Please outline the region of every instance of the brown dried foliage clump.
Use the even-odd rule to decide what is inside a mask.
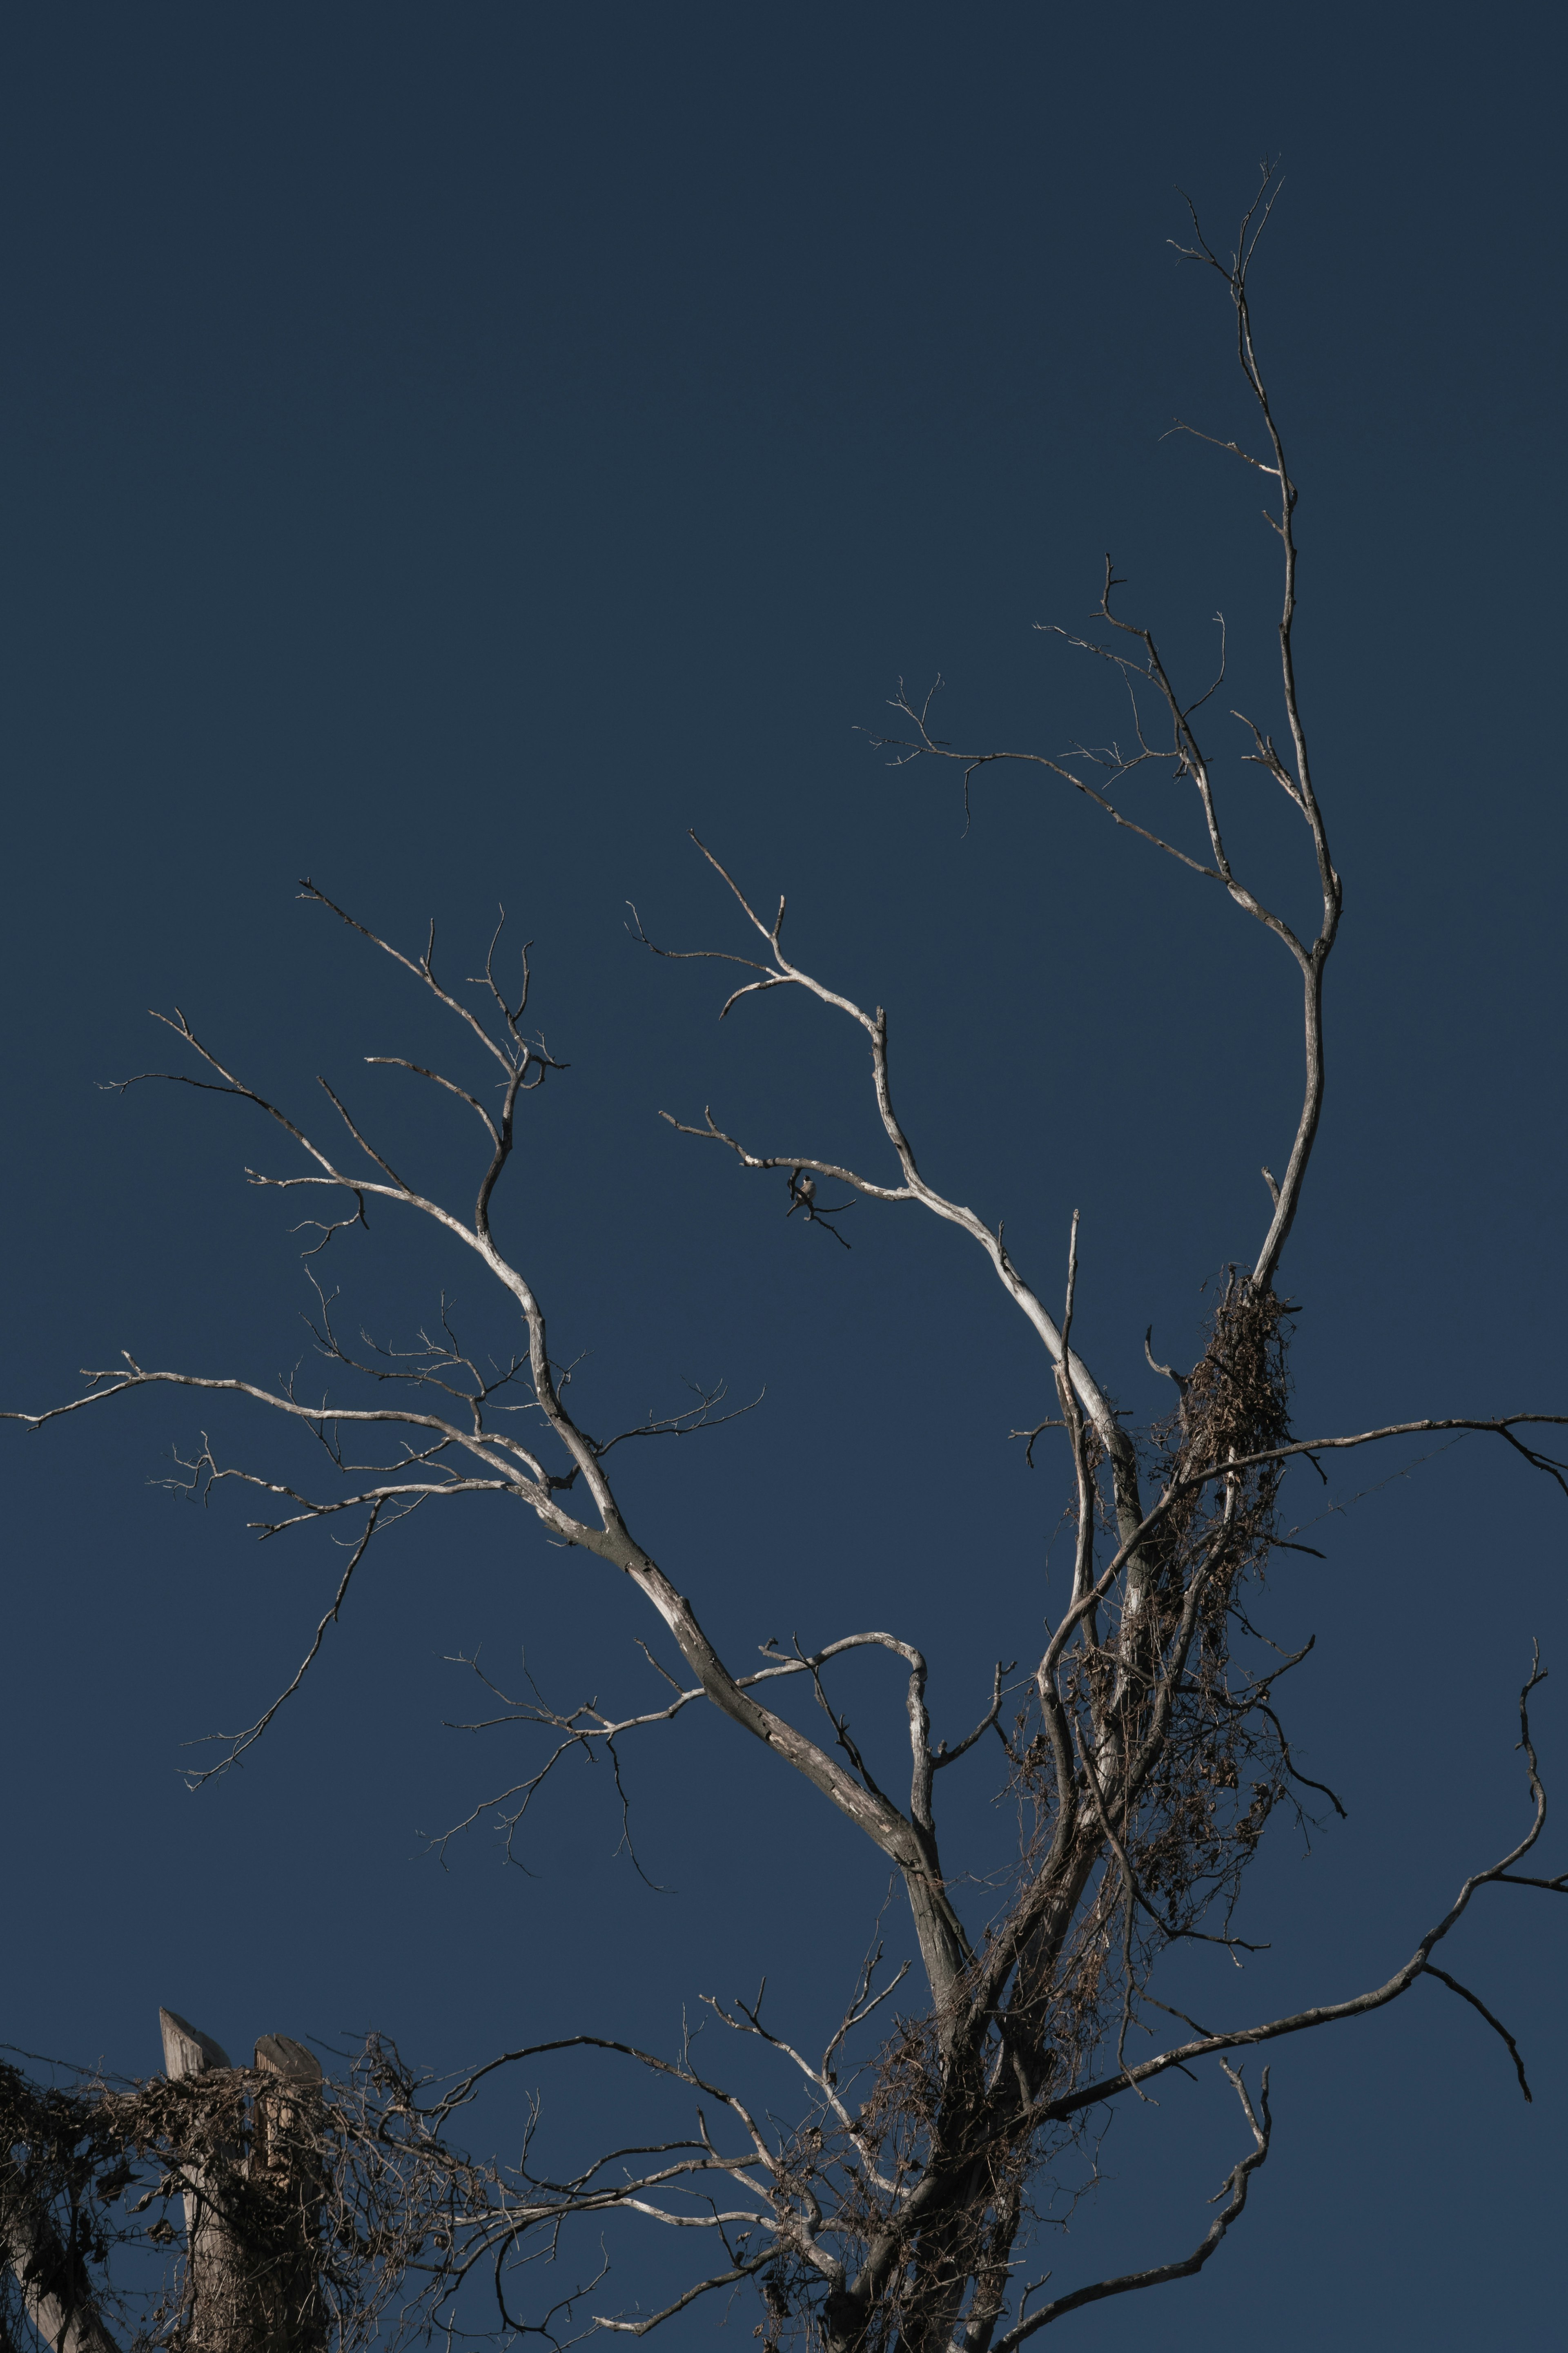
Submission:
[[[421,2086],[390,2046],[373,2037],[342,2081],[312,2087],[284,2084],[264,2071],[235,2068],[119,2086],[88,2077],[64,2088],[38,2086],[13,2066],[0,2064],[0,2221],[29,2216],[35,2246],[17,2280],[2,2272],[6,2341],[25,2341],[11,2325],[18,2295],[49,2293],[69,2307],[89,2303],[123,2321],[135,2353],[222,2353],[226,2346],[299,2353],[422,2332],[450,2287],[460,2232],[494,2211],[498,2175],[448,2147],[418,2099]],[[184,2200],[195,2199],[195,2248],[187,2259]]]
[[[1157,1894],[1172,1928],[1190,1930],[1218,1893],[1234,1901],[1238,1875],[1289,1779],[1289,1753],[1268,1697],[1288,1661],[1256,1673],[1239,1667],[1233,1653],[1237,1635],[1255,1636],[1242,1599],[1247,1585],[1261,1581],[1279,1535],[1277,1506],[1283,1465],[1276,1459],[1184,1491],[1166,1517],[1152,1592],[1153,1645],[1168,1644],[1194,1577],[1204,1580],[1196,1633],[1175,1691],[1165,1751],[1151,1782],[1138,1870],[1146,1893]],[[1288,1350],[1290,1305],[1231,1269],[1215,1306],[1204,1354],[1187,1378],[1177,1410],[1154,1435],[1162,1442],[1155,1467],[1162,1487],[1284,1444],[1289,1440]]]
[[[865,2329],[865,2353],[902,2342],[940,2297],[939,2269],[967,2278],[983,2303],[990,2248],[998,2253],[997,2301],[1006,2286],[1005,2258],[1025,2217],[1060,2222],[1094,2178],[1083,2113],[1041,2126],[1029,2117],[1030,2096],[1067,2093],[1102,2070],[1136,2017],[1140,1992],[1159,1953],[1220,1906],[1217,1937],[1226,1942],[1241,1874],[1290,1776],[1289,1749],[1270,1702],[1273,1683],[1293,1661],[1277,1651],[1259,1668],[1237,1660],[1238,1636],[1252,1657],[1262,1646],[1242,1601],[1277,1545],[1280,1464],[1247,1460],[1289,1440],[1289,1303],[1231,1269],[1215,1300],[1201,1358],[1182,1382],[1178,1409],[1151,1433],[1149,1459],[1158,1490],[1172,1498],[1152,1546],[1136,1620],[1124,1595],[1064,1658],[1059,1685],[1078,1741],[1079,1770],[1064,1793],[1036,1698],[1011,1729],[1008,1786],[1020,1810],[1020,1859],[1005,1901],[954,1999],[955,2014],[974,1999],[990,1949],[1047,1868],[1064,1801],[1079,1815],[1088,1807],[1087,1758],[1097,1757],[1118,1837],[1105,1840],[1029,2010],[1032,2045],[1021,2072],[1012,2065],[1024,2011],[995,2012],[956,2062],[934,2016],[903,2019],[875,2061],[853,2136],[816,2133],[798,2149],[799,2185],[834,2221],[846,2256],[862,2258],[910,2187],[932,2167],[963,2179],[940,2226],[913,2236]],[[820,2333],[820,2278],[782,2253],[771,2282],[763,2337],[774,2346],[793,2328],[810,2344]],[[1139,1780],[1132,1760],[1163,1719],[1152,1766]],[[1102,1490],[1110,1468],[1089,1432],[1090,1470]],[[1110,1542],[1114,1522],[1103,1491],[1101,1518]]]

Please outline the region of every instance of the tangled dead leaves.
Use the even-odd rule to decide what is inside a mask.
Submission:
[[[1184,1484],[1289,1440],[1289,1303],[1231,1269],[1215,1303],[1201,1358],[1182,1382],[1177,1409],[1150,1433],[1144,1459],[1155,1493],[1178,1491],[1147,1554],[1137,1599],[1130,1578],[1063,1660],[1058,1686],[1079,1766],[1065,1791],[1037,1694],[1005,1738],[1020,1832],[1017,1868],[955,2000],[954,2013],[987,2000],[991,2012],[945,2035],[936,2017],[902,2019],[872,2067],[851,2136],[825,2119],[795,2150],[791,2196],[832,2215],[836,2242],[851,2263],[863,2258],[912,2186],[935,2170],[952,2182],[941,2222],[912,2234],[858,2340],[868,2353],[903,2342],[921,2343],[950,2281],[968,2279],[977,2306],[1005,2293],[1011,2252],[1025,2221],[1061,2222],[1095,2176],[1085,2113],[1041,2126],[1038,2106],[1100,2073],[1137,2021],[1139,2000],[1160,1953],[1186,1936],[1226,1941],[1242,1876],[1271,1813],[1291,1786],[1289,1746],[1272,1704],[1274,1683],[1295,1662],[1257,1632],[1245,1605],[1280,1539],[1277,1462]],[[822,2280],[810,2263],[781,2252],[760,2334],[768,2345],[821,2339]],[[1071,1899],[1055,1941],[1023,1939],[1009,1991],[1000,1999],[987,1964],[1054,1869]],[[1083,1817],[1092,1758],[1110,1828],[1085,1869],[1058,1837],[1063,1805]],[[1104,1456],[1088,1433],[1107,1539],[1115,1546]]]
[[[777,2141],[768,2195],[776,2219],[757,2333],[768,2347],[827,2341],[822,2272],[798,2223],[816,2216],[851,2274],[892,2228],[900,2251],[854,2337],[865,2353],[926,2341],[956,2285],[977,2309],[1005,2300],[1025,2223],[1061,2221],[1095,2175],[1086,2112],[1042,2121],[1041,2105],[1074,2090],[1124,2046],[1152,1968],[1173,1939],[1210,1933],[1226,1942],[1240,1879],[1292,1770],[1272,1686],[1293,1660],[1265,1650],[1244,1605],[1278,1541],[1279,1465],[1224,1470],[1289,1437],[1288,1305],[1233,1271],[1217,1296],[1205,1347],[1169,1419],[1150,1433],[1143,1460],[1168,1504],[1153,1541],[1062,1659],[1054,1689],[1076,1767],[1065,1781],[1040,1690],[1002,1738],[1020,1829],[1017,1865],[946,2013],[903,2018],[860,2076],[852,2110],[823,2105]],[[373,2039],[343,2081],[303,2091],[242,2069],[119,2088],[97,2081],[46,2091],[0,2068],[6,2151],[0,2207],[48,2212],[56,2274],[128,2319],[135,2353],[207,2353],[213,2340],[295,2353],[426,2331],[446,2318],[476,2248],[514,2232],[507,2210],[533,2185],[455,2152],[441,2136],[445,2117],[390,2045]],[[1059,1883],[1057,1928],[1016,1932],[1052,1873]],[[190,2193],[215,2220],[185,2262],[180,2201]],[[914,2188],[942,2185],[920,2228],[900,2236],[895,2221]],[[1090,1458],[1108,1544],[1114,1544],[1107,1461]],[[138,2257],[110,2295],[110,2256],[135,2246]],[[996,1980],[992,1957],[1011,1939],[1010,1978]]]
[[[388,2043],[373,2037],[342,2081],[304,2090],[258,2071],[236,2068],[122,2086],[89,2077],[66,2087],[40,2087],[11,2065],[0,2065],[0,2212],[12,2251],[28,2240],[20,2279],[4,2274],[8,2324],[26,2291],[54,2294],[68,2306],[87,2301],[121,2325],[135,2353],[181,2353],[191,2345],[198,2285],[205,2316],[199,2337],[298,2353],[331,2342],[343,2348],[422,2330],[452,2288],[461,2233],[494,2213],[499,2174],[448,2147],[420,2100],[422,2086]],[[194,2259],[184,2260],[184,2199],[198,2200]]]

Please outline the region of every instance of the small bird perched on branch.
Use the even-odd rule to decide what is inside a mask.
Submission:
[[[786,1213],[786,1219],[794,1215],[796,1208],[805,1208],[807,1223],[821,1223],[847,1250],[851,1247],[832,1223],[832,1219],[855,1205],[853,1199],[830,1209],[818,1208],[816,1205],[816,1181],[810,1173],[798,1166],[792,1170],[789,1179],[790,1206]]]

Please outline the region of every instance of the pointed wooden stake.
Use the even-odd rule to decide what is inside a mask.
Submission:
[[[166,2074],[174,2080],[214,2069],[228,2069],[234,2064],[221,2045],[174,2012],[160,2007],[159,2019]]]

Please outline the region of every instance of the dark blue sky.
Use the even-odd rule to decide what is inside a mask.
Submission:
[[[1294,986],[1283,958],[1205,888],[1031,781],[985,779],[966,836],[952,773],[889,769],[852,730],[942,672],[953,735],[1053,750],[1121,724],[1091,676],[1033,624],[1082,621],[1109,550],[1186,675],[1207,662],[1215,608],[1231,625],[1234,700],[1271,714],[1272,542],[1216,452],[1160,437],[1177,413],[1226,435],[1245,425],[1223,290],[1173,261],[1177,183],[1225,235],[1270,149],[1286,191],[1256,282],[1265,358],[1302,490],[1300,658],[1317,778],[1346,887],[1324,1131],[1285,1278],[1307,1303],[1298,1348],[1298,1427],[1565,1406],[1560,631],[1563,37],[1555,12],[93,6],[14,15],[5,40],[8,997],[5,1402],[37,1405],[126,1346],[145,1361],[268,1377],[300,1353],[298,1244],[242,1165],[266,1149],[237,1106],[94,1082],[163,1060],[143,1012],[175,1003],[258,1083],[309,1103],[316,1072],[342,1078],[382,1132],[461,1198],[469,1140],[359,1058],[424,1048],[419,1008],[315,911],[295,904],[308,874],[405,945],[434,914],[470,970],[498,898],[535,944],[536,1011],[570,1071],[531,1110],[502,1231],[534,1276],[593,1421],[631,1418],[725,1377],[766,1405],[736,1429],[647,1458],[625,1475],[641,1538],[739,1658],[748,1644],[875,1623],[931,1651],[937,1730],[976,1714],[998,1650],[1024,1652],[1049,1592],[1060,1464],[1030,1478],[1004,1440],[1047,1410],[1044,1366],[977,1255],[954,1235],[860,1208],[849,1254],[783,1219],[782,1187],[669,1134],[707,1102],[768,1146],[876,1159],[862,1055],[804,1004],[755,1004],[717,1029],[715,976],[632,946],[624,902],[678,944],[743,944],[685,835],[693,825],[762,899],[787,891],[795,953],[861,1001],[886,1003],[902,1105],[932,1181],[1004,1219],[1017,1261],[1047,1290],[1083,1210],[1079,1337],[1134,1419],[1163,1409],[1141,1335],[1178,1358],[1197,1346],[1200,1283],[1257,1246],[1299,1092]],[[12,1894],[5,2033],[32,2051],[157,2064],[156,2006],[171,2004],[239,2051],[265,2031],[331,2036],[377,2024],[440,2067],[548,2033],[611,2028],[667,2047],[700,1993],[750,1989],[763,1971],[808,2039],[834,2010],[884,1877],[811,1795],[716,1720],[687,1719],[629,1759],[642,1852],[656,1895],[615,1855],[614,1797],[584,1770],[545,1800],[522,1854],[533,1877],[479,1834],[433,1862],[432,1831],[516,1771],[508,1738],[442,1728],[469,1708],[444,1659],[529,1665],[552,1697],[640,1698],[646,1628],[606,1575],[482,1506],[388,1539],[308,1688],[241,1774],[183,1790],[179,1744],[247,1718],[291,1671],[335,1573],[322,1539],[258,1552],[227,1497],[208,1513],[148,1483],[203,1423],[176,1398],[6,1443],[6,1778]],[[1328,1555],[1280,1573],[1270,1598],[1280,1639],[1319,1637],[1293,1702],[1308,1766],[1352,1807],[1305,1863],[1288,1832],[1258,1871],[1251,1932],[1274,1948],[1238,1978],[1211,1964],[1191,1995],[1237,2017],[1381,1978],[1522,1818],[1511,1699],[1534,1636],[1568,1676],[1568,1504],[1470,1440],[1325,1523]],[[1200,2282],[1067,2325],[1088,2342],[1182,2348],[1265,2328],[1279,2352],[1542,2341],[1555,2288],[1552,2234],[1568,2137],[1557,1923],[1502,1893],[1464,1931],[1455,1965],[1523,2039],[1538,2097],[1521,2105],[1506,2058],[1439,1990],[1311,2046],[1280,2052],[1275,2149],[1243,2225]],[[1061,2284],[1185,2251],[1204,2226],[1236,2129],[1208,2091],[1175,2093],[1106,2145],[1113,2181],[1053,2260]],[[387,1217],[337,1269],[350,1320],[402,1338],[447,1283],[481,1345],[510,1340],[475,1278]],[[1310,879],[1251,772],[1226,769],[1238,840],[1304,914]],[[978,1763],[956,1809],[949,1858],[992,1862],[1000,1832]],[[900,1694],[879,1669],[856,1670],[857,1725],[896,1740]],[[1542,1761],[1568,1781],[1555,1681],[1541,1697]],[[215,1440],[262,1464],[268,1440],[214,1419]],[[1394,1457],[1347,1471],[1340,1500],[1386,1478]]]

